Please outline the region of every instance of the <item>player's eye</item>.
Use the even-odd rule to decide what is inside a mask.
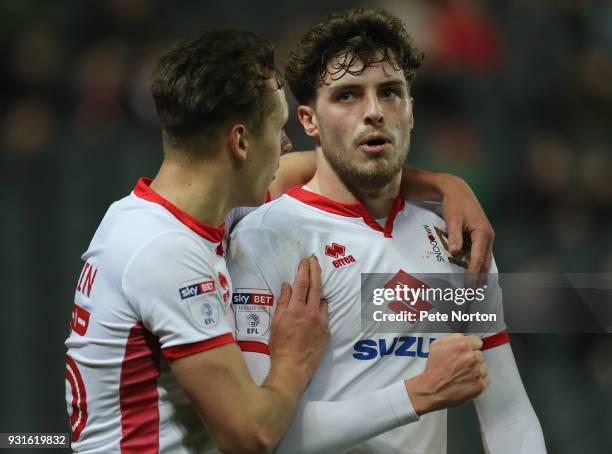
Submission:
[[[384,88],[386,89],[381,90],[380,94],[381,98],[386,99],[390,99],[401,95],[399,94],[397,89],[388,88]]]
[[[355,99],[355,97],[354,93],[350,92],[341,92],[337,97],[336,99],[341,102],[347,102],[351,101]]]

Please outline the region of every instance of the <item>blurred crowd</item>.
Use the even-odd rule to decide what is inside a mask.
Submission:
[[[452,172],[465,178],[476,191],[497,232],[495,253],[500,272],[612,272],[612,0],[585,0],[410,0],[279,2],[163,2],[159,0],[114,0],[46,2],[30,0],[4,0],[0,5],[0,97],[0,200],[5,211],[0,224],[2,285],[7,299],[5,335],[20,348],[8,353],[8,360],[20,364],[20,372],[2,377],[4,389],[35,387],[43,370],[63,371],[56,360],[67,327],[73,289],[81,264],[78,260],[110,202],[128,194],[139,175],[153,176],[161,159],[161,137],[147,81],[154,58],[179,37],[206,29],[223,27],[252,30],[275,43],[279,67],[306,28],[329,11],[358,6],[383,7],[402,18],[426,58],[414,85],[416,123],[409,163],[427,168]],[[608,366],[612,345],[608,338],[531,338],[514,343],[532,367],[525,379],[544,396],[550,380],[556,380],[571,367],[586,371],[566,380],[596,390],[569,398],[571,407],[592,404],[606,417],[583,423],[601,430],[589,452],[612,452],[610,437],[602,428],[612,426],[612,368]],[[38,400],[39,416],[27,415],[17,393],[4,399],[12,411],[10,419],[3,411],[0,421],[33,421],[28,430],[50,430],[44,426],[62,403],[61,396]],[[566,435],[552,452],[571,452],[573,429],[563,429],[567,421],[552,412],[544,427]],[[291,100],[292,115],[287,129],[296,149],[312,149],[295,116],[295,101]],[[570,355],[566,361],[549,362],[528,354],[536,344],[552,354],[561,350]],[[546,408],[555,405],[555,395],[534,402]],[[22,354],[40,354],[35,364],[22,361]]]

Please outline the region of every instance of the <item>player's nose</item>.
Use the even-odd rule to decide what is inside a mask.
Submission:
[[[384,118],[384,115],[381,103],[379,101],[378,96],[374,93],[368,94],[365,98],[365,103],[364,122],[367,124],[377,124],[382,122]]]

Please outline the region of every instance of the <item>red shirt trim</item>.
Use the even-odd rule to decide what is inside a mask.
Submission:
[[[150,188],[151,179],[143,177],[139,179],[134,189],[134,194],[138,197],[151,202],[161,205],[177,218],[182,223],[188,227],[197,234],[211,242],[216,243],[220,243],[224,237],[224,225],[217,227],[211,226],[189,215],[161,196]]]
[[[509,337],[507,331],[502,331],[496,334],[483,338],[482,337],[483,345],[480,350],[485,350],[499,346],[509,342]]]
[[[158,338],[145,329],[141,321],[134,325],[130,331],[125,350],[125,355],[121,367],[119,393],[121,417],[121,431],[120,450],[122,454],[157,454],[159,450],[159,416],[157,380],[160,375],[159,355],[160,351]]]
[[[238,344],[242,352],[252,352],[270,355],[269,348],[267,344],[261,342],[253,341],[237,341]]]
[[[222,335],[199,342],[187,344],[164,348],[162,350],[164,357],[168,360],[175,360],[187,356],[209,350],[224,345],[236,342],[232,333],[227,333]]]
[[[392,237],[393,224],[397,215],[404,207],[405,201],[401,194],[398,195],[388,216],[384,227],[380,226],[377,222],[368,212],[364,205],[360,203],[347,204],[338,202],[319,194],[306,190],[301,185],[288,191],[287,195],[315,208],[331,213],[343,216],[356,218],[361,217],[368,226],[377,231],[382,232],[386,238]]]

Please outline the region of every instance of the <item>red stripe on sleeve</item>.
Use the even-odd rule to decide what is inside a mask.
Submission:
[[[269,348],[267,344],[261,342],[253,341],[238,341],[238,344],[241,350],[241,351],[248,352],[262,353],[263,354],[270,355]]]
[[[144,328],[142,322],[138,322],[130,331],[121,368],[119,393],[121,416],[121,430],[120,453],[125,454],[157,454],[159,450],[159,416],[157,380],[160,375],[159,354],[159,342],[157,338]]]
[[[482,337],[483,345],[481,350],[485,350],[499,346],[509,342],[509,337],[507,331],[502,331],[496,334],[483,338]]]
[[[199,342],[163,348],[162,352],[165,358],[169,360],[174,360],[197,353],[209,350],[221,346],[236,342],[232,333],[227,333],[222,335]]]

